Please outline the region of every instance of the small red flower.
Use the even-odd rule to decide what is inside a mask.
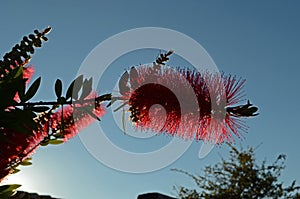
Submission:
[[[53,132],[57,132],[63,134],[64,138],[64,141],[66,141],[73,137],[80,131],[95,121],[94,117],[98,117],[98,118],[102,117],[105,113],[105,109],[104,108],[99,102],[93,101],[91,102],[87,102],[81,105],[79,104],[68,105],[63,107],[57,112],[53,114],[50,120],[51,126],[51,128]],[[93,94],[90,94],[89,96],[85,98],[85,100],[94,98],[97,95]]]
[[[119,84],[120,92],[123,100],[127,101],[131,114],[131,118],[137,128],[141,130],[151,130],[160,133],[164,132],[175,136],[179,136],[185,139],[189,138],[193,138],[197,140],[211,141],[219,144],[225,141],[229,142],[234,141],[233,134],[239,137],[239,130],[245,131],[246,127],[236,114],[234,115],[226,109],[229,107],[240,102],[243,95],[242,89],[246,80],[236,78],[235,76],[217,75],[219,74],[202,73],[187,69],[180,69],[176,70],[165,66],[161,67],[138,66],[140,67],[130,69],[129,73],[125,72],[121,78]],[[239,113],[242,109],[237,110]]]

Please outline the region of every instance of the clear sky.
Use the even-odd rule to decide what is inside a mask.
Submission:
[[[49,37],[49,42],[36,52],[31,62],[36,68],[35,77],[42,76],[42,84],[36,99],[43,100],[55,99],[53,87],[56,78],[61,78],[66,85],[75,77],[81,64],[93,48],[109,37],[126,30],[142,27],[162,27],[182,32],[200,43],[210,55],[220,70],[243,77],[247,79],[245,89],[248,98],[259,107],[260,116],[246,121],[250,128],[242,140],[237,139],[235,147],[259,146],[255,151],[259,162],[265,158],[270,161],[274,161],[278,154],[283,153],[287,155],[286,168],[281,179],[289,184],[294,179],[300,182],[299,166],[300,134],[298,125],[300,109],[299,102],[300,69],[299,65],[300,45],[300,16],[299,11],[300,5],[299,1],[183,1],[179,3],[172,1],[116,1],[66,1],[15,1],[8,3],[0,3],[0,54],[7,52],[26,35],[36,28],[41,29],[49,25],[54,28]],[[23,169],[20,173],[10,177],[8,182],[23,184],[22,190],[71,199],[96,198],[112,199],[116,198],[131,199],[144,192],[157,191],[171,195],[174,193],[173,185],[195,186],[186,176],[170,171],[171,168],[180,168],[193,173],[200,173],[204,166],[217,162],[221,156],[226,157],[227,145],[217,147],[202,160],[197,157],[202,142],[194,142],[188,150],[174,163],[160,170],[148,173],[136,174],[120,172],[103,165],[90,154],[77,136],[64,145],[41,148],[34,154],[33,165]],[[136,152],[150,151],[159,148],[171,139],[165,136],[157,136],[147,141],[138,141],[118,129],[110,117],[103,117],[101,124],[115,144],[122,148]],[[129,56],[115,61],[114,65],[120,64],[118,70],[112,70],[112,65],[106,76],[113,75],[117,78],[126,69],[133,65],[152,62],[159,51],[150,50],[137,54],[142,56]],[[183,63],[173,61],[174,65]],[[104,88],[102,92],[111,92]]]

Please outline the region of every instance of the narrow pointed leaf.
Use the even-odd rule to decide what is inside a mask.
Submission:
[[[49,142],[47,143],[51,144],[56,145],[64,143],[64,141],[62,140],[49,140]]]
[[[15,195],[16,191],[4,191],[6,192],[1,193],[3,192],[0,192],[0,198],[4,199],[8,199],[12,197],[11,196]]]
[[[78,94],[82,86],[83,82],[83,75],[78,76],[73,82],[72,82],[67,90],[66,97],[66,99],[68,99],[72,97],[72,98],[77,100],[78,98]]]
[[[8,184],[10,185],[6,185],[0,186],[0,194],[2,194],[6,192],[13,191],[22,186],[18,184]]]
[[[41,77],[39,77],[39,78],[35,80],[29,88],[24,97],[23,101],[25,102],[31,99],[36,93],[40,85],[41,81]]]
[[[84,80],[82,88],[82,93],[80,97],[81,100],[85,99],[91,92],[92,90],[92,78],[88,79],[88,80],[86,79]]]
[[[47,146],[49,144],[49,140],[45,141],[44,141],[39,144],[42,146]]]
[[[66,100],[70,99],[72,97],[74,85],[75,84],[75,80],[73,81],[72,82],[69,86],[66,93]]]
[[[32,165],[32,163],[28,161],[24,160],[26,161],[21,162],[20,165],[24,166],[28,166]]]
[[[23,67],[18,67],[14,69],[14,78],[18,78],[18,77],[22,76],[23,72]]]
[[[135,67],[131,67],[130,72],[130,83],[131,87],[135,89],[136,88],[138,87],[138,83],[137,81],[138,77],[138,73]]]
[[[120,79],[119,80],[118,85],[119,87],[119,91],[121,95],[125,95],[128,91],[129,93],[130,88],[127,85],[129,77],[129,74],[126,70],[122,75]]]
[[[25,93],[26,83],[27,79],[23,79],[23,81],[18,88],[18,94],[21,102],[24,102]]]
[[[57,98],[61,97],[62,91],[62,81],[59,79],[57,79],[55,83],[55,91]]]
[[[14,169],[12,174],[15,174],[19,172],[21,170],[16,168]]]

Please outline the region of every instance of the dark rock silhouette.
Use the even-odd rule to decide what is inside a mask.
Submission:
[[[8,199],[60,199],[58,198],[54,198],[50,196],[44,195],[39,195],[36,193],[30,193],[22,191],[17,191],[17,193],[13,196],[12,196]],[[137,199],[178,199],[173,197],[172,197],[158,193],[154,192],[155,193],[147,193],[139,195],[138,195]]]
[[[50,196],[43,195],[39,195],[35,193],[30,193],[22,191],[16,191],[18,192],[14,195],[9,198],[12,199],[60,199],[58,198],[54,198]]]
[[[157,193],[153,192],[155,193],[150,193],[142,194],[137,197],[137,199],[176,199],[176,198],[165,195],[158,193]]]

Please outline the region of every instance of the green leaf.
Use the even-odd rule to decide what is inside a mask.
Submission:
[[[56,140],[49,140],[49,144],[50,144],[56,145],[61,144],[65,142],[63,140],[59,140],[55,139]]]
[[[85,99],[91,92],[92,90],[92,78],[88,79],[89,80],[85,79],[83,83],[82,92],[80,97],[80,101],[81,100]]]
[[[22,186],[19,184],[8,184],[10,185],[6,185],[0,186],[0,194],[2,194],[6,192],[13,191]]]
[[[24,103],[25,102],[32,98],[36,93],[40,85],[41,81],[41,77],[39,77],[39,78],[35,80],[29,88],[25,95],[23,101],[24,99]]]
[[[13,174],[15,174],[19,172],[20,170],[21,169],[14,168],[13,171],[12,175]]]
[[[72,98],[77,99],[78,97],[78,93],[82,86],[83,80],[83,75],[78,76],[74,81],[73,79],[73,81],[68,88],[66,94],[66,99]]]
[[[13,78],[17,78],[23,75],[23,67],[18,67],[14,69],[13,68],[12,74],[13,72]]]
[[[44,141],[39,144],[42,146],[47,146],[49,144],[49,140],[45,141]]]
[[[0,192],[0,198],[3,199],[7,199],[11,198],[11,196],[15,195],[16,191],[7,191],[3,193]]]
[[[9,72],[5,78],[7,79],[5,80],[12,80],[17,78],[22,77],[23,71],[23,67],[17,67],[9,70],[12,70],[10,71]]]
[[[62,93],[62,81],[59,79],[57,79],[55,83],[55,91],[57,98],[61,97]]]
[[[28,160],[25,160],[21,162],[20,165],[25,166],[29,166],[33,164]]]

